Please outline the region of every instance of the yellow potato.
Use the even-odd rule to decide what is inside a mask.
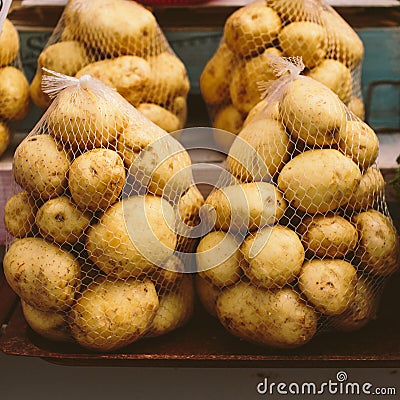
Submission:
[[[23,72],[14,67],[5,67],[0,69],[0,118],[8,120],[19,120],[24,118],[27,114],[29,110],[29,84]]]
[[[374,131],[364,122],[360,120],[354,120],[352,121],[347,121],[342,127],[337,135],[339,148],[344,154],[352,158],[355,163],[359,166],[361,170],[365,170],[375,163],[378,156],[379,148],[379,143],[378,138]]]
[[[10,131],[8,127],[4,122],[0,121],[0,157],[3,155],[7,148],[10,142],[11,138],[11,136]]]
[[[332,59],[326,59],[308,72],[307,75],[308,76],[323,84],[337,94],[341,101],[346,104],[350,102],[352,91],[352,77],[350,69],[340,62]]]
[[[381,276],[386,276],[394,273],[399,267],[399,256],[400,252],[399,245],[399,238],[396,230],[390,218],[375,210],[369,210],[358,214],[353,217],[352,221],[355,225],[358,231],[359,239],[358,246],[356,250],[356,255],[359,259],[361,268],[366,272]]]
[[[41,86],[42,82],[42,73],[39,71],[37,71],[29,87],[29,94],[31,99],[36,106],[44,109],[49,107],[52,101],[52,99],[45,93],[43,91]]]
[[[94,211],[99,210],[104,211],[110,206],[116,202],[125,184],[125,171],[123,161],[116,151],[108,149],[94,149],[84,153],[75,159],[72,163],[69,172],[69,190],[74,201],[80,209]]]
[[[229,88],[232,72],[236,61],[233,53],[224,42],[219,47],[216,52],[208,62],[201,73],[200,80],[200,88],[203,99],[208,104],[214,104],[218,105],[229,101],[230,95]]]
[[[207,280],[201,277],[200,275],[196,274],[195,279],[196,292],[201,303],[208,313],[213,316],[217,318],[216,304],[218,296],[221,292],[220,288],[213,285]]]
[[[277,188],[270,183],[262,182],[255,182],[229,186],[214,191],[209,195],[205,202],[208,206],[210,211],[210,219],[215,212],[216,219],[214,228],[226,231],[230,230],[239,231],[246,229],[253,231],[265,225],[276,223],[282,216],[287,206],[286,202]]]
[[[231,173],[241,181],[261,180],[270,177],[274,177],[281,169],[288,160],[291,148],[290,139],[282,123],[276,120],[257,118],[246,125],[241,131],[232,145],[227,160]]]
[[[23,191],[11,197],[7,202],[4,208],[4,224],[6,229],[13,237],[22,238],[31,234],[35,224],[35,219],[37,208],[35,201],[26,191]]]
[[[342,258],[348,253],[354,250],[357,244],[358,240],[357,230],[350,222],[338,215],[316,215],[307,217],[303,220],[299,230],[305,250],[309,251],[318,256],[325,258]]]
[[[174,132],[180,129],[181,125],[179,118],[170,111],[156,104],[148,103],[141,103],[137,108],[144,116],[167,132],[170,133]]]
[[[170,111],[178,117],[180,125],[179,124],[179,129],[183,129],[185,126],[187,118],[188,110],[186,98],[185,96],[178,96],[173,99],[171,103],[168,107],[169,111]]]
[[[157,268],[151,276],[151,279],[155,285],[158,293],[163,293],[170,290],[174,289],[181,281],[185,275],[185,267],[181,259],[176,256],[177,255],[172,255],[163,262],[159,268]]]
[[[347,204],[351,195],[356,190],[361,178],[361,173],[358,167],[353,161],[336,150],[332,149],[323,149],[321,150],[309,150],[297,156],[284,166],[278,178],[278,187],[283,192],[286,199],[296,208],[311,214],[322,213],[334,210]]]
[[[233,105],[241,112],[247,114],[261,99],[261,92],[257,84],[259,82],[266,81],[264,82],[272,81],[276,79],[271,63],[266,57],[266,55],[271,55],[279,57],[282,56],[282,52],[275,48],[268,48],[261,54],[255,57],[249,59],[245,59],[238,63],[234,69],[232,75],[232,79],[230,85],[230,95]]]
[[[346,119],[345,108],[339,97],[328,88],[320,83],[308,77],[300,77],[286,86],[284,95],[280,103],[280,111],[283,123],[291,133],[293,137],[298,138],[310,145],[329,146],[333,145],[337,140],[336,135],[346,123]]]
[[[257,2],[245,7],[241,8],[234,12],[226,21],[224,29],[224,38],[227,46],[236,54],[244,57],[258,54],[272,43],[277,38],[282,26],[281,20],[276,12],[272,8],[268,7],[262,2]]]
[[[243,124],[243,128],[247,126],[251,121],[258,119],[274,119],[280,121],[281,119],[279,107],[279,102],[275,100],[272,104],[265,99],[258,103],[251,109],[246,118]]]
[[[247,263],[242,263],[242,268],[252,284],[258,287],[268,288],[274,288],[281,287],[292,282],[300,272],[304,260],[305,254],[302,244],[296,233],[289,228],[277,225],[277,226],[265,228],[259,231],[254,235],[250,234],[243,243],[240,249]]]
[[[236,336],[262,345],[283,348],[293,348],[306,344],[316,333],[318,318],[316,312],[302,300],[298,293],[289,288],[285,288],[273,291],[255,287],[245,282],[240,283],[223,291],[217,299],[217,311],[219,319],[226,329]]]
[[[338,315],[344,312],[351,305],[355,295],[355,287],[357,280],[357,275],[356,270],[349,262],[342,260],[321,260],[315,259],[304,263],[299,279],[299,288],[307,298],[315,307],[317,310],[326,315]]]
[[[0,35],[0,66],[5,66],[11,63],[17,56],[20,48],[19,37],[18,33],[12,22],[8,19],[5,19],[2,31]]]
[[[25,190],[36,198],[47,199],[53,198],[62,194],[67,185],[67,178],[70,162],[66,153],[51,136],[43,134],[28,137],[18,146],[15,152],[13,162],[13,172],[16,182]]]
[[[210,281],[215,286],[222,287],[231,285],[239,281],[242,274],[240,266],[241,258],[241,254],[239,249],[240,243],[231,235],[221,231],[215,231],[209,233],[201,239],[196,251],[196,260],[198,273],[201,277]]]
[[[349,200],[348,207],[355,210],[365,210],[372,207],[376,204],[383,199],[383,195],[385,186],[385,181],[380,171],[370,166],[362,176],[361,180],[355,191],[351,195]]]
[[[91,227],[87,233],[86,248],[90,259],[106,274],[114,277],[123,278],[151,273],[160,266],[173,254],[176,244],[176,235],[173,229],[175,225],[175,215],[173,209],[166,200],[156,196],[148,195],[144,196],[134,196],[118,202],[109,208],[100,219],[99,223]]]
[[[91,214],[89,213],[80,211],[75,204],[74,205],[67,196],[62,196],[50,200],[41,206],[37,212],[35,221],[40,233],[47,239],[50,239],[62,245],[66,243],[72,244],[82,239],[85,231],[89,225],[91,220]]]
[[[311,21],[315,20],[318,14],[319,10],[312,1],[296,0],[266,0],[266,4],[274,9],[279,15],[284,22]]]
[[[105,278],[97,280],[88,286],[72,307],[69,314],[70,328],[73,336],[79,344],[89,349],[99,351],[112,351],[127,345],[139,339],[145,335],[150,327],[159,307],[159,300],[153,283],[149,280],[141,281],[133,279],[121,280],[112,280]]]
[[[238,111],[233,105],[229,104],[219,110],[216,114],[214,118],[213,127],[219,130],[223,130],[224,132],[214,131],[214,139],[218,146],[220,146],[223,151],[228,152],[232,144],[235,139],[235,135],[239,133],[242,128],[243,124],[243,114]]]
[[[326,31],[324,27],[314,22],[305,21],[291,23],[285,26],[279,34],[279,44],[285,56],[290,57],[301,56],[304,64],[308,68],[312,68],[320,63],[326,56],[328,48],[328,39]]]
[[[68,309],[74,301],[75,294],[79,291],[80,283],[80,265],[72,255],[58,246],[51,244],[40,238],[22,238],[13,242],[5,255],[3,264],[5,276],[10,286],[19,297],[37,309],[44,311],[62,311]]]
[[[123,56],[115,58],[103,60],[92,63],[85,66],[76,72],[76,77],[79,78],[87,74],[101,81],[107,85],[114,88],[130,103],[135,106],[139,105],[145,96],[146,86],[151,78],[150,64],[145,59],[135,56]]]
[[[347,106],[350,112],[351,111],[356,116],[362,120],[366,119],[365,118],[365,108],[363,100],[360,98],[355,96],[351,96],[350,101]]]

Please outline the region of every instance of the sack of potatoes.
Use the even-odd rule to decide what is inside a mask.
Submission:
[[[20,45],[18,32],[12,22],[6,18],[2,27],[0,25],[0,156],[4,153],[8,146],[10,141],[10,130],[6,122],[24,119],[29,111],[30,102],[29,89],[29,84],[22,70],[19,57]]]
[[[200,79],[200,87],[203,98],[208,107],[214,127],[236,134],[241,130],[247,116],[260,100],[260,94],[257,83],[276,79],[273,69],[265,55],[289,57],[301,56],[305,65],[304,74],[326,85],[337,94],[344,103],[359,117],[363,120],[364,108],[361,93],[361,69],[364,50],[362,41],[355,32],[328,4],[325,0],[257,0],[252,3],[239,9],[229,16],[225,23],[223,37],[219,47],[203,69]],[[227,151],[232,140],[227,140],[223,145]]]
[[[4,220],[8,235],[7,251],[4,260],[4,272],[9,285],[21,298],[26,321],[34,331],[50,340],[74,340],[87,349],[98,351],[113,351],[142,338],[163,335],[185,324],[193,314],[194,286],[184,264],[184,254],[191,251],[192,239],[176,229],[178,223],[189,228],[195,224],[204,199],[193,183],[190,158],[183,146],[170,135],[139,112],[116,91],[98,80],[87,76],[71,77],[49,71],[44,78],[44,91],[53,101],[36,126],[16,149],[13,161],[14,194],[5,205]]]
[[[174,54],[151,11],[136,2],[128,0],[69,0],[58,24],[38,59],[37,70],[30,86],[31,98],[38,107],[47,108],[51,102],[51,98],[43,92],[41,85],[42,77],[45,73],[42,68],[49,69],[67,75],[79,77],[87,74],[114,88],[129,102],[153,122],[168,132],[174,132],[184,127],[187,115],[186,97],[189,91],[190,85],[185,66],[179,58]]]
[[[329,330],[353,331],[361,328],[375,318],[384,281],[399,269],[399,237],[388,213],[384,196],[384,180],[376,164],[378,153],[378,140],[374,130],[351,112],[336,93],[311,77],[301,75],[301,59],[295,64],[290,60],[271,56],[270,60],[280,78],[267,86],[262,106],[253,112],[231,146],[227,159],[230,175],[225,173],[205,201],[206,216],[214,225],[201,240],[196,250],[197,271],[196,288],[201,302],[209,313],[217,318],[229,332],[248,341],[271,347],[290,348],[305,345],[319,332]]]

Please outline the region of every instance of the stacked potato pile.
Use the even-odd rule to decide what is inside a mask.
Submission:
[[[260,95],[257,83],[261,81],[267,81],[276,79],[272,68],[265,55],[283,56],[288,57],[301,56],[306,67],[305,74],[323,83],[333,90],[348,107],[362,119],[364,114],[360,83],[361,65],[363,57],[363,44],[357,35],[345,21],[328,5],[324,1],[306,0],[264,0],[255,2],[234,12],[225,23],[223,40],[216,52],[204,68],[200,80],[200,86],[203,97],[209,107],[214,127],[237,134],[242,128],[245,118],[260,101]]]
[[[356,330],[375,317],[382,281],[399,268],[399,239],[387,211],[383,195],[384,179],[374,163],[378,154],[378,140],[376,134],[367,124],[350,113],[336,93],[310,77],[285,75],[278,82],[259,111],[251,116],[234,141],[227,160],[232,178],[223,182],[221,187],[210,194],[204,203],[209,209],[209,218],[215,222],[214,229],[201,240],[197,250],[198,275],[197,280],[198,293],[207,310],[218,317],[223,325],[233,334],[253,342],[276,347],[295,347],[307,343],[323,325],[343,330]],[[273,59],[275,66],[286,62]]]
[[[5,226],[12,238],[4,259],[5,275],[11,287],[22,298],[25,317],[34,330],[50,339],[63,340],[72,337],[80,344],[90,349],[108,351],[122,347],[144,336],[157,336],[168,332],[184,324],[192,314],[194,290],[191,277],[184,273],[182,261],[173,254],[177,246],[185,247],[185,240],[174,231],[178,220],[189,226],[195,222],[204,199],[193,184],[190,156],[176,140],[137,111],[116,92],[93,78],[48,78],[60,91],[39,123],[16,150],[13,163],[14,179],[23,190],[10,198],[5,207]]]
[[[18,66],[19,54],[19,50],[20,46],[18,32],[10,20],[6,19],[0,34],[0,156],[4,153],[10,141],[10,131],[5,121],[19,120],[24,118],[29,110],[29,85],[25,76]]]
[[[30,87],[31,96],[35,104],[46,109],[52,100],[41,89],[42,67],[64,74],[78,77],[88,74],[115,88],[123,97],[152,121],[168,132],[172,132],[181,129],[185,124],[187,112],[186,97],[189,90],[189,82],[185,67],[171,49],[152,13],[139,4],[128,0],[70,0],[67,5],[59,23],[45,48],[38,59],[38,69]]]

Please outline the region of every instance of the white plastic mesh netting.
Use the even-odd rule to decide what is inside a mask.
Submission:
[[[39,122],[17,149],[13,159],[14,193],[5,206],[5,225],[9,234],[7,250],[4,260],[4,273],[11,287],[21,298],[27,323],[38,333],[52,340],[75,340],[86,348],[99,351],[113,351],[146,336],[162,335],[184,324],[193,313],[194,289],[191,275],[185,273],[184,261],[175,250],[190,253],[193,244],[176,229],[177,224],[189,227],[195,223],[203,198],[193,182],[190,157],[184,148],[168,133],[150,121],[113,89],[86,75],[78,79],[46,70],[43,89],[54,99]]]

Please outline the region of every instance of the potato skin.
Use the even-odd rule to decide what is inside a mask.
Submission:
[[[15,152],[13,162],[13,171],[16,182],[25,190],[36,198],[44,199],[45,200],[59,196],[63,193],[67,185],[67,179],[70,162],[66,153],[56,142],[51,136],[44,134],[27,137],[18,147]]]
[[[41,87],[42,81],[42,73],[39,71],[37,71],[29,87],[29,94],[31,99],[36,106],[40,108],[45,109],[49,107],[52,101],[48,95],[43,92]]]
[[[304,263],[299,279],[299,285],[300,289],[317,310],[326,315],[338,315],[344,312],[351,304],[355,295],[355,285],[357,281],[357,273],[355,268],[349,262],[342,260],[321,260],[315,259]]]
[[[380,276],[386,276],[394,273],[399,267],[399,257],[400,253],[399,244],[399,238],[396,230],[390,218],[375,210],[369,210],[355,215],[352,220],[358,230],[359,240],[358,246],[356,250],[356,255],[360,261],[360,266],[365,272]]]
[[[82,154],[72,162],[69,172],[69,190],[74,201],[80,209],[93,211],[100,210],[104,211],[110,206],[116,202],[125,184],[125,171],[123,161],[116,151],[108,149],[94,149]]]
[[[338,215],[314,215],[316,216],[307,217],[302,223],[299,230],[305,250],[324,258],[342,258],[348,253],[354,250],[358,241],[358,234],[356,228],[349,221]]]
[[[318,317],[314,310],[301,299],[298,293],[289,288],[285,288],[277,290],[267,290],[255,287],[245,282],[240,283],[223,291],[217,299],[217,311],[219,319],[226,329],[236,336],[261,345],[282,348],[292,348],[301,346],[308,342],[316,333]]]
[[[231,230],[238,231],[245,229],[252,231],[268,224],[272,224],[278,221],[284,213],[287,205],[280,192],[271,184],[264,182],[253,182],[239,185],[228,186],[217,190],[211,193],[205,201],[205,205],[209,205],[215,209],[216,215],[215,228],[225,231]]]
[[[159,126],[167,132],[170,133],[174,132],[180,129],[181,123],[178,117],[170,111],[156,104],[148,103],[141,103],[137,108],[137,110],[147,117],[152,122]]]
[[[149,280],[141,281],[133,279],[121,280],[111,280],[104,278],[95,281],[86,289],[73,305],[69,314],[69,323],[73,337],[81,345],[86,348],[97,351],[112,351],[127,345],[143,337],[147,332],[156,314],[159,304],[159,300],[153,283]]]
[[[35,219],[37,208],[35,200],[25,191],[16,194],[9,199],[6,204],[4,210],[4,222],[6,230],[14,237],[18,238],[22,238],[30,235],[35,225]]]
[[[210,282],[202,277],[197,273],[195,277],[195,282],[196,292],[201,303],[207,312],[213,317],[217,317],[216,304],[218,297],[221,292],[220,288],[215,286]]]
[[[279,103],[280,102],[276,101],[272,103],[268,102],[264,99],[255,105],[250,111],[245,120],[243,124],[243,128],[249,124],[252,120],[270,118],[278,121],[282,120],[281,119],[279,107]]]
[[[151,279],[154,283],[158,293],[161,294],[166,292],[172,290],[177,287],[185,275],[185,267],[182,261],[176,255],[172,255],[163,262],[161,266],[157,268],[151,276]]]
[[[345,108],[339,97],[328,88],[320,83],[308,77],[302,76],[288,84],[281,100],[280,105],[280,111],[283,123],[293,136],[312,146],[330,146],[336,143],[336,135],[346,123],[346,119]]]
[[[10,286],[17,295],[37,309],[44,311],[63,311],[73,304],[75,294],[79,291],[80,282],[80,268],[79,264],[72,255],[59,247],[39,238],[23,238],[13,242],[5,255],[3,264],[5,276]]]
[[[231,285],[239,281],[242,274],[240,266],[242,256],[239,249],[239,244],[235,237],[222,231],[215,231],[209,233],[201,239],[196,251],[196,255],[197,269],[199,274],[202,278],[207,279],[215,286],[222,287]]]
[[[284,166],[278,178],[278,187],[283,192],[286,199],[291,203],[293,207],[312,214],[325,212],[334,210],[339,207],[345,205],[361,180],[361,173],[358,167],[353,161],[334,149],[323,149],[319,150],[309,150],[297,156]]]
[[[4,122],[0,121],[0,157],[2,156],[7,149],[11,139],[11,136],[10,131],[8,127]]]
[[[366,119],[365,118],[365,107],[362,98],[357,97],[355,96],[351,96],[350,100],[347,106],[350,112],[351,111],[356,116],[362,120]]]
[[[73,244],[80,240],[90,223],[92,215],[87,212],[83,212],[66,196],[63,196],[49,200],[41,206],[37,212],[35,221],[40,233],[47,239],[51,239],[62,245],[66,243]]]
[[[20,48],[19,37],[18,33],[12,22],[8,19],[5,19],[2,31],[0,35],[0,67],[5,66],[11,63],[17,56]]]
[[[286,284],[291,283],[297,276],[300,272],[305,257],[305,253],[301,242],[296,233],[287,227],[277,225],[273,227],[267,227],[259,231],[254,235],[249,235],[245,240],[240,248],[241,252],[244,256],[246,263],[242,263],[242,268],[252,284],[268,289],[282,287]]]

